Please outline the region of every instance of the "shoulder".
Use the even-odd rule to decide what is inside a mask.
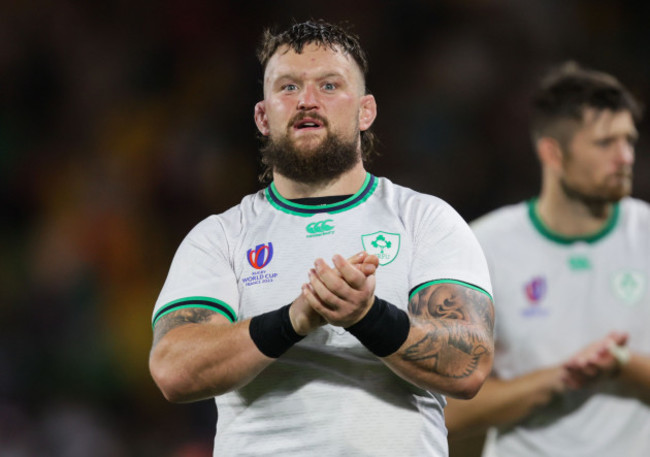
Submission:
[[[188,234],[188,238],[196,240],[201,240],[208,241],[216,237],[231,235],[241,232],[246,225],[246,222],[255,218],[264,207],[268,207],[264,193],[264,189],[257,192],[243,197],[240,203],[220,213],[213,214],[207,217],[194,226]]]
[[[528,221],[529,206],[529,202],[520,202],[520,203],[508,205],[498,208],[470,222],[470,226],[477,235],[484,234],[492,234],[496,235],[501,234],[507,235],[508,233],[519,229],[522,223]]]
[[[402,200],[408,200],[412,199],[421,200],[428,200],[432,202],[445,202],[438,197],[417,191],[413,189],[396,183],[385,177],[376,177],[377,183],[377,191],[381,196],[390,197]]]
[[[638,228],[642,230],[647,231],[650,224],[650,203],[642,200],[630,197],[627,197],[620,201],[620,216],[623,225],[634,228]]]
[[[378,184],[377,191],[380,197],[386,200],[395,208],[404,213],[415,215],[441,216],[446,214],[460,217],[456,211],[451,205],[441,198],[433,195],[420,192],[408,187],[396,184],[386,178],[381,177],[377,178]]]
[[[620,204],[623,211],[631,214],[638,217],[650,217],[650,203],[643,200],[631,197],[627,197],[621,200]]]

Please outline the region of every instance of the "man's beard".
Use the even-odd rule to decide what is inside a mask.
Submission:
[[[608,215],[608,208],[609,204],[617,202],[630,194],[630,186],[621,185],[615,186],[601,186],[596,190],[589,192],[584,191],[568,183],[566,179],[561,178],[560,183],[562,190],[569,199],[576,201],[587,207],[589,211],[594,217],[603,218]]]
[[[309,184],[328,182],[353,168],[361,160],[357,140],[346,141],[337,135],[328,132],[327,136],[319,145],[311,149],[299,149],[287,135],[277,140],[269,138],[268,142],[261,150],[263,164],[287,178],[300,183]]]

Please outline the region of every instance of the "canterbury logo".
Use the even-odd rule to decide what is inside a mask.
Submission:
[[[306,231],[311,234],[317,234],[334,230],[334,226],[327,224],[334,221],[332,219],[328,219],[322,221],[311,223],[306,226]]]

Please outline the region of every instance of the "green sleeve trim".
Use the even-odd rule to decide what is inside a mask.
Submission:
[[[413,297],[414,295],[418,293],[425,288],[437,284],[444,283],[455,284],[463,286],[477,291],[486,295],[492,302],[494,298],[485,290],[479,287],[472,284],[457,280],[447,279],[436,280],[427,282],[416,287],[409,295],[409,302]]]
[[[209,297],[188,297],[172,301],[165,305],[155,314],[152,322],[152,326],[154,328],[159,319],[169,313],[180,309],[195,308],[202,308],[214,311],[224,316],[231,322],[235,322],[237,319],[236,312],[229,305],[222,301]]]

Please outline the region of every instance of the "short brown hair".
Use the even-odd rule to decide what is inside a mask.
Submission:
[[[269,60],[281,46],[287,46],[300,54],[306,44],[314,43],[332,48],[338,47],[353,58],[361,70],[364,78],[368,71],[368,63],[366,55],[360,44],[358,36],[343,26],[328,23],[322,20],[294,23],[290,28],[282,32],[277,33],[267,28],[263,34],[260,47],[257,52],[257,56],[264,70]]]
[[[585,108],[593,108],[598,110],[629,111],[637,124],[641,119],[643,110],[641,105],[627,89],[612,75],[602,72],[581,67],[577,62],[569,61],[551,70],[543,79],[532,99],[531,132],[534,141],[544,136],[553,137],[565,146],[569,140],[568,136],[573,133],[573,129],[567,126],[567,121],[573,121],[576,126],[582,122]]]

